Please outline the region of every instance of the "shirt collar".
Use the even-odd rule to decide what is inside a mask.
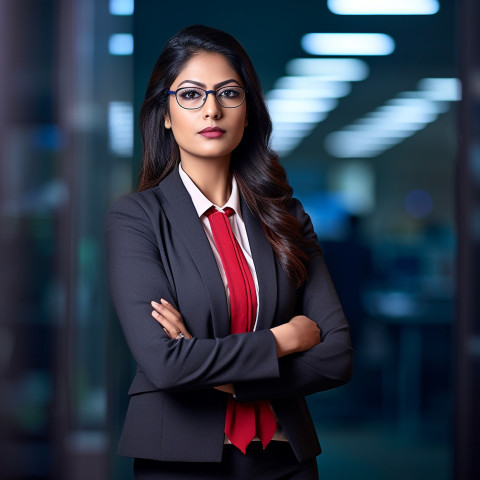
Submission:
[[[180,162],[179,167],[179,173],[183,183],[189,194],[199,217],[201,217],[207,210],[213,206],[220,210],[222,210],[229,207],[235,211],[235,213],[241,217],[240,200],[238,185],[234,176],[232,176],[232,189],[231,194],[226,204],[222,207],[214,204],[209,200],[205,196],[186,173],[183,169]]]

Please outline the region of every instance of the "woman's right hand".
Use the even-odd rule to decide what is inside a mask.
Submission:
[[[303,315],[299,315],[292,318],[288,323],[275,327],[271,329],[276,341],[278,358],[293,353],[306,351],[321,342],[321,331],[316,322]]]

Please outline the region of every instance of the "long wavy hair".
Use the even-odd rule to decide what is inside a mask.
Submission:
[[[140,115],[140,122],[143,144],[142,166],[140,171],[138,187],[139,191],[154,187],[180,163],[179,149],[171,130],[164,127],[164,116],[169,113],[168,100],[166,93],[184,66],[193,55],[203,52],[222,54],[242,80],[247,92],[247,104],[248,126],[238,147],[232,152],[230,170],[235,176],[241,193],[249,208],[259,219],[278,260],[294,287],[300,288],[307,278],[308,251],[320,250],[317,243],[306,241],[302,236],[300,224],[288,211],[292,197],[292,189],[288,183],[285,170],[280,164],[277,155],[269,148],[272,125],[258,77],[250,59],[240,43],[226,32],[202,25],[194,25],[185,28],[168,40],[154,67],[146,92]]]

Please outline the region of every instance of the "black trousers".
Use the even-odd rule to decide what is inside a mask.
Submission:
[[[161,462],[152,460],[135,458],[134,463],[134,480],[225,480],[318,480],[318,471],[315,457],[299,464],[288,442],[272,441],[264,451],[260,442],[252,442],[249,446],[245,455],[233,445],[225,445],[221,463],[185,462]]]

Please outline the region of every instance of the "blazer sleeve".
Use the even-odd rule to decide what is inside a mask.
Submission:
[[[300,295],[300,313],[317,322],[322,333],[322,342],[306,352],[289,355],[279,359],[280,377],[266,379],[261,381],[241,382],[235,384],[236,400],[245,401],[302,395],[307,395],[340,386],[349,381],[352,375],[353,357],[348,324],[322,255],[319,250],[312,255],[308,267],[308,279]],[[299,202],[294,200],[294,214],[302,227],[303,236],[310,240],[318,241],[310,219]]]
[[[151,301],[163,297],[174,303],[173,289],[168,279],[160,254],[161,249],[150,218],[138,198],[138,194],[132,194],[120,198],[112,204],[106,215],[106,237],[108,270],[111,294],[128,346],[140,369],[156,388],[164,390],[191,390],[207,388],[237,381],[265,380],[279,376],[275,340],[270,330],[230,335],[224,338],[203,339],[199,338],[174,340],[168,337],[161,326],[151,315]]]

